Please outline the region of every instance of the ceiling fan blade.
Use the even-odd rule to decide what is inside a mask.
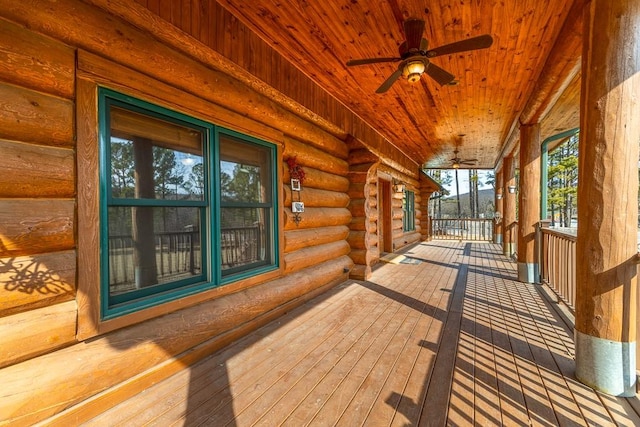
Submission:
[[[475,159],[467,159],[459,162],[459,163],[464,164],[473,164],[477,162],[479,160]]]
[[[398,57],[389,58],[388,56],[384,58],[370,58],[350,60],[346,62],[346,66],[354,66],[371,64],[376,63],[392,62],[396,62],[402,59]]]
[[[400,67],[376,90],[376,93],[383,93],[387,91],[397,79],[401,76],[403,71],[402,67]]]
[[[404,30],[406,39],[407,47],[407,51],[414,49],[420,49],[425,26],[425,21],[418,19],[411,19],[404,22]]]
[[[490,47],[493,42],[493,38],[487,34],[448,44],[427,51],[427,57],[432,58],[438,56],[460,52],[481,49]]]
[[[439,67],[432,63],[429,63],[427,68],[425,72],[438,83],[442,86],[446,85],[452,82],[455,78],[455,76],[443,69]]]

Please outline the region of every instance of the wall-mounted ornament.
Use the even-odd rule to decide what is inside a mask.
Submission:
[[[301,199],[302,184],[305,178],[305,172],[301,166],[297,162],[296,156],[288,158],[286,161],[288,166],[291,179],[292,204],[291,209],[293,216],[293,220],[297,227],[302,220],[302,219],[300,214],[304,212],[304,204]],[[294,200],[294,194],[297,194],[296,200]]]
[[[286,161],[288,166],[291,179],[297,179],[300,185],[302,185],[306,176],[305,172],[302,167],[298,164],[296,156],[291,156]]]

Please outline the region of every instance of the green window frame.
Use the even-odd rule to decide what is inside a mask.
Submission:
[[[100,161],[100,217],[101,319],[106,320],[239,280],[279,269],[276,155],[275,145],[106,88],[99,87],[98,94]]]
[[[410,231],[415,231],[415,196],[413,191],[405,190],[403,200],[403,231],[407,232]]]

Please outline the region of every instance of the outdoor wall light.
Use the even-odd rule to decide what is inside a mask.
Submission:
[[[497,200],[501,200],[502,198],[502,193],[497,193],[496,196]]]
[[[416,60],[410,61],[405,65],[403,72],[409,82],[414,83],[418,81],[425,70],[425,63],[421,60]]]
[[[516,186],[508,186],[508,192],[512,194],[516,192]]]
[[[398,184],[395,184],[393,188],[394,188],[394,192],[398,193],[399,192],[404,192],[405,188],[405,185],[401,183],[396,183]]]

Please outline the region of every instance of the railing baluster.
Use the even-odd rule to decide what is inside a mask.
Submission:
[[[493,219],[478,218],[446,219],[437,218],[431,220],[431,235],[433,239],[440,240],[457,240],[480,241],[493,241]]]
[[[543,237],[541,240],[543,245],[542,251],[543,259],[539,261],[543,267],[543,280],[570,309],[574,310],[575,304],[576,284],[575,271],[576,265],[575,260],[576,258],[575,249],[576,236],[572,234],[553,229],[545,228],[541,228]]]

